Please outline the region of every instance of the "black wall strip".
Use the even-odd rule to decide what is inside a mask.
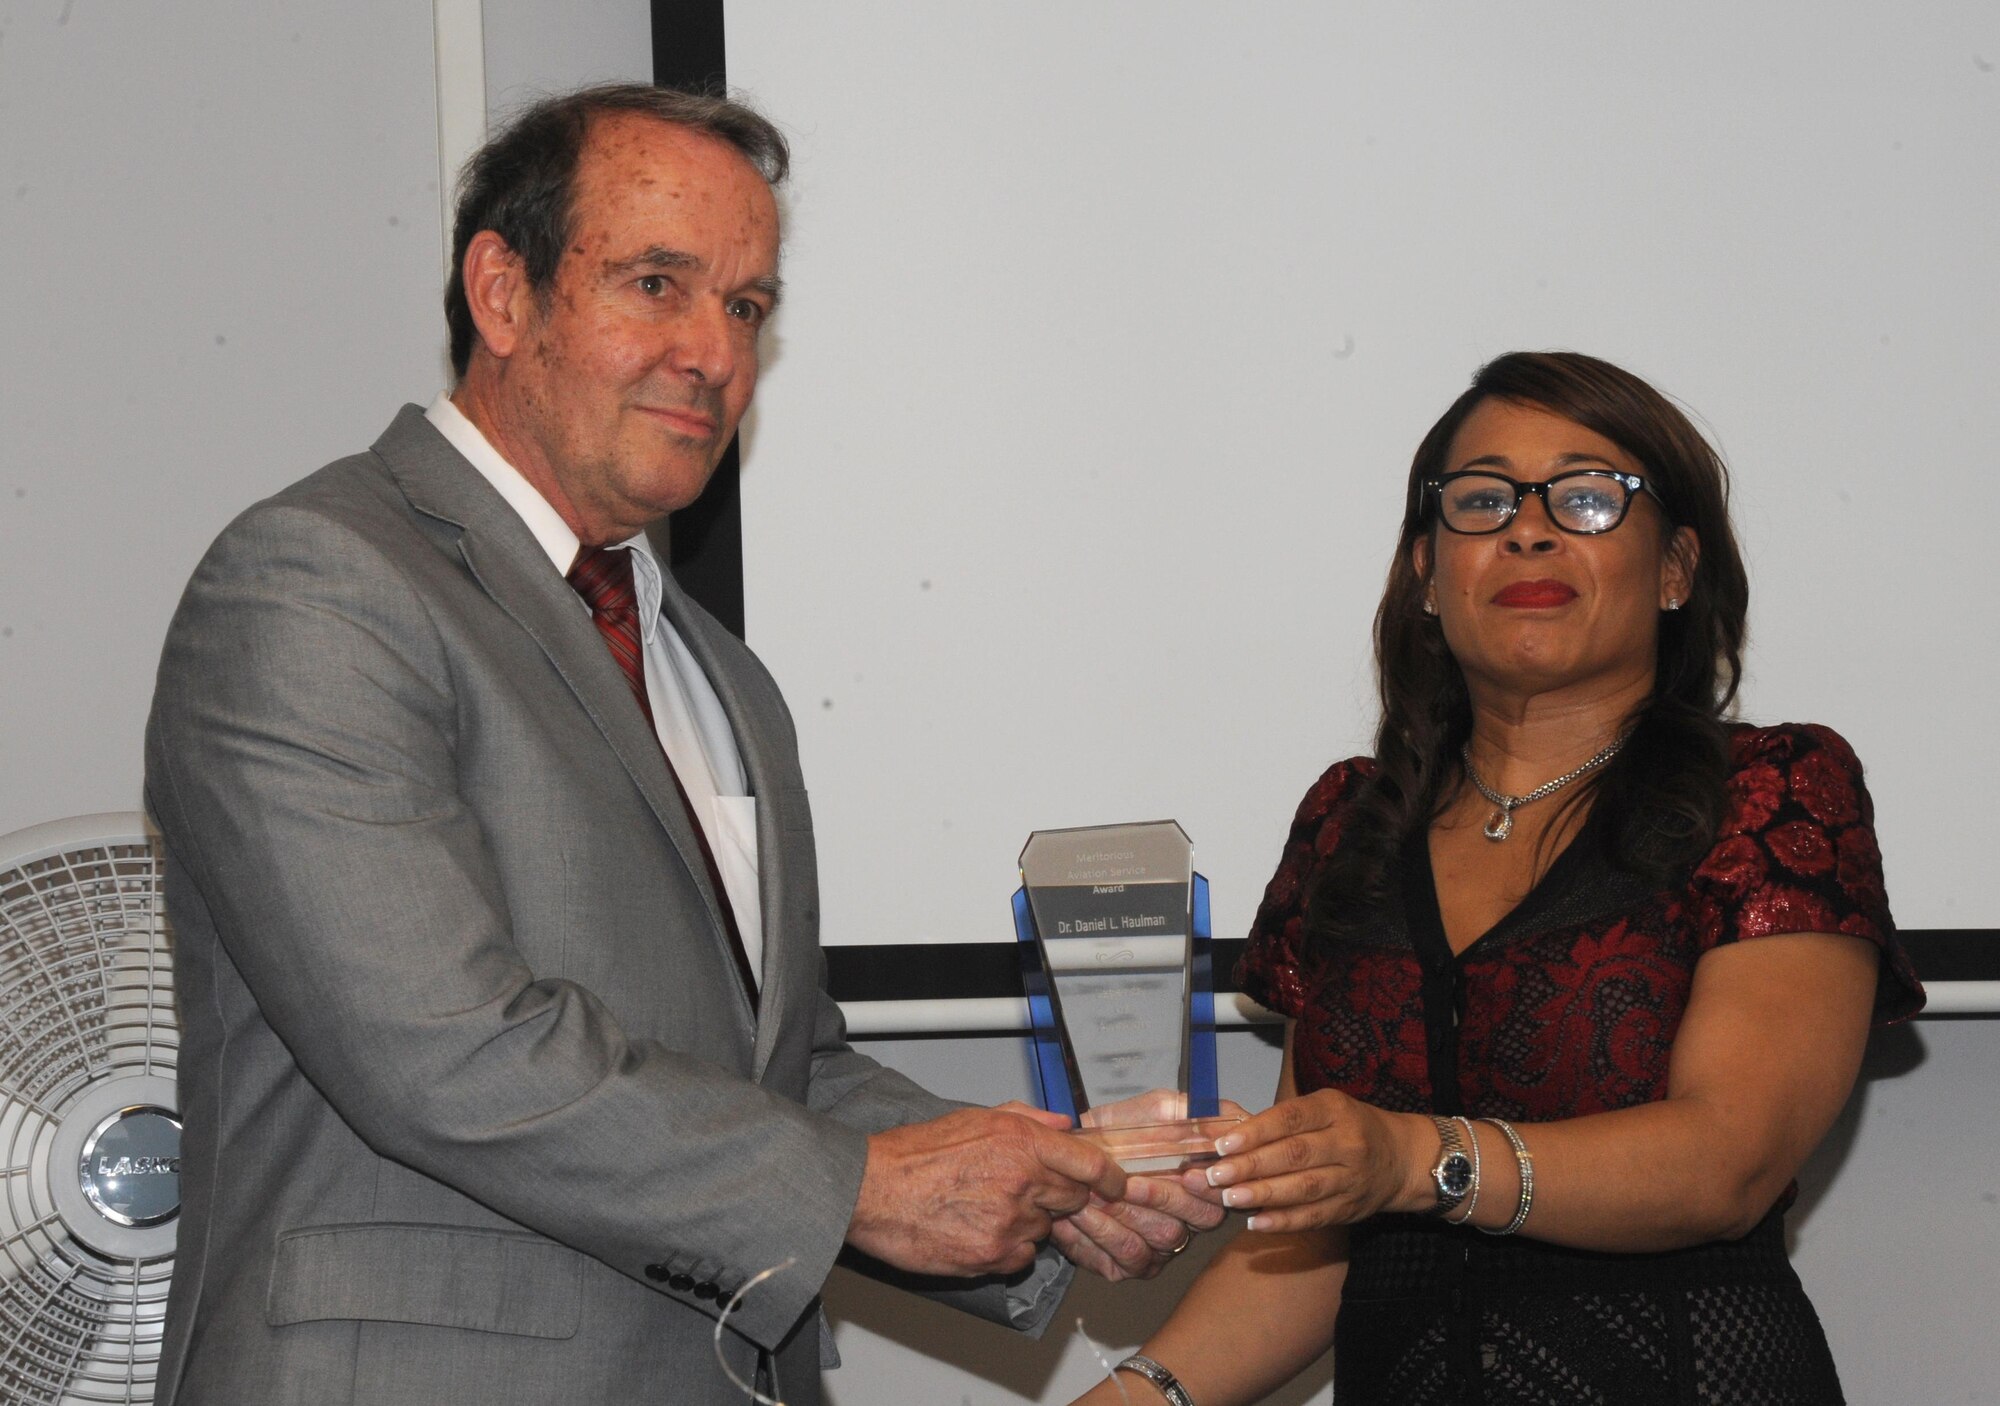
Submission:
[[[736,443],[732,442],[705,492],[696,503],[672,516],[666,529],[671,570],[681,587],[740,638],[745,631],[740,500],[740,459]],[[726,54],[723,0],[651,0],[651,24],[654,83],[696,92],[721,89],[726,85]]]
[[[1979,929],[1908,930],[1898,934],[1911,954],[1921,979],[1927,982],[2000,980],[2000,931]]]
[[[998,943],[837,946],[826,948],[831,995],[837,1000],[897,1000],[1020,997],[1019,943]],[[2000,930],[1909,930],[1899,933],[1924,981],[2000,980]],[[1233,971],[1246,943],[1241,939],[1217,939],[1213,945],[1218,989],[1235,990]]]
[[[653,80],[656,85],[700,92],[726,83],[726,56],[723,0],[652,0],[650,13],[653,62]]]

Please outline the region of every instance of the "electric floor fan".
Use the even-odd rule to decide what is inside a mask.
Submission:
[[[175,1081],[178,1034],[158,853],[139,813],[111,813],[54,822],[0,837],[0,1402],[42,1405],[151,1402],[177,1231],[180,1125]]]

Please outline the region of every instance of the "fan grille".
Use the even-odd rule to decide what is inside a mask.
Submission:
[[[72,1234],[54,1198],[52,1178],[76,1175],[76,1167],[51,1167],[51,1153],[66,1119],[84,1097],[110,1082],[139,1077],[173,1079],[178,1045],[158,854],[134,823],[128,837],[67,845],[54,851],[9,860],[6,840],[0,840],[0,1025],[0,1173],[0,1401],[27,1403],[150,1401],[173,1256],[123,1260],[87,1246]]]

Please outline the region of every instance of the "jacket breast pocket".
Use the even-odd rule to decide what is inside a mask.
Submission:
[[[305,1227],[281,1235],[270,1278],[266,1317],[272,1327],[328,1319],[408,1323],[552,1339],[572,1338],[579,1328],[583,1258],[571,1250],[527,1233],[417,1224],[348,1224]]]

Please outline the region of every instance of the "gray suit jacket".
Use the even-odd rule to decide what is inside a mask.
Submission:
[[[589,618],[516,514],[411,406],[367,453],[335,463],[245,513],[223,533],[197,569],[167,636],[147,738],[147,797],[164,839],[182,1013],[183,1212],[156,1399],[184,1403],[740,1403],[710,1347],[717,1307],[759,1270],[790,1261],[732,1315],[722,1340],[738,1375],[751,1377],[763,1352],[791,1406],[818,1400],[818,1291],[841,1245],[863,1172],[866,1132],[939,1114],[950,1106],[846,1047],[839,1011],[823,991],[812,824],[789,717],[774,683],[745,647],[669,584],[664,609],[708,674],[731,720],[757,800],[764,933],[760,1019],[742,993],[696,842],[655,740]],[[1041,1321],[1061,1288],[1045,1263],[1027,1295],[990,1283],[945,1291],[975,1313]]]

